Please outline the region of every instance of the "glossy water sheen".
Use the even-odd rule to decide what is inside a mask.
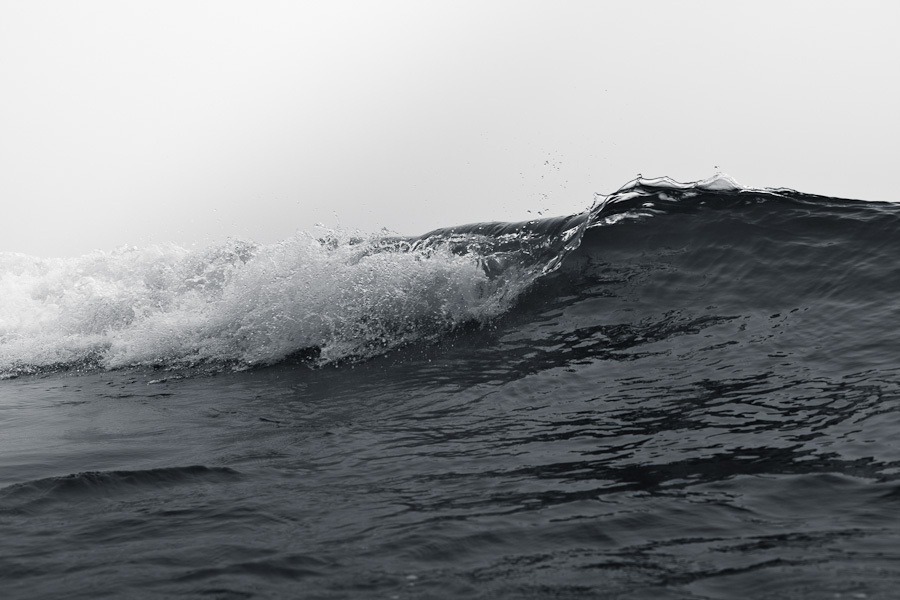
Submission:
[[[592,219],[577,250],[567,249],[558,270],[538,278],[506,313],[366,360],[311,368],[299,359],[255,370],[176,378],[166,368],[44,373],[0,381],[0,580],[4,597],[425,598],[895,598],[900,580],[900,276],[900,210],[893,206],[782,194],[647,187]]]

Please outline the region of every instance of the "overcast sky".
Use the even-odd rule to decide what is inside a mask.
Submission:
[[[0,250],[50,256],[153,243],[205,244],[231,236],[268,243],[314,227],[315,223],[374,231],[383,227],[408,235],[459,223],[577,212],[591,204],[595,192],[609,193],[638,174],[697,181],[721,169],[742,183],[872,200],[898,200],[893,184],[900,151],[900,2],[636,2],[516,1],[300,2],[255,1],[0,0]]]

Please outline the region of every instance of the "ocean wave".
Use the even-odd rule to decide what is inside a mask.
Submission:
[[[440,229],[415,238],[380,235],[358,236],[332,231],[316,236],[304,232],[271,246],[232,239],[202,250],[163,245],[98,252],[75,258],[45,259],[10,253],[0,255],[0,374],[7,376],[63,368],[110,369],[137,366],[180,368],[207,365],[240,369],[276,363],[299,353],[319,364],[368,358],[412,342],[433,340],[466,324],[484,325],[509,311],[534,283],[554,272],[579,248],[587,231],[665,214],[699,212],[705,210],[734,211],[740,205],[803,206],[803,213],[848,210],[860,203],[808,196],[786,189],[750,189],[721,174],[703,181],[682,184],[667,178],[636,179],[609,196],[598,196],[591,207],[579,214],[514,223],[483,223]]]

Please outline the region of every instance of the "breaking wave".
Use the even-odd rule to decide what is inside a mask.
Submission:
[[[750,190],[721,175],[699,182],[679,183],[667,178],[636,179],[609,196],[598,196],[592,207],[576,215],[514,223],[486,223],[440,229],[413,239],[375,234],[364,238],[330,230],[319,236],[303,233],[270,246],[232,239],[199,251],[170,244],[93,253],[75,258],[46,259],[11,253],[0,254],[0,373],[4,377],[62,368],[114,369],[132,366],[242,368],[272,364],[298,354],[317,364],[368,358],[411,342],[433,340],[461,326],[485,324],[512,309],[522,294],[541,278],[553,273],[581,244],[586,231],[658,215],[772,202],[800,205],[814,211],[823,199],[784,189]]]

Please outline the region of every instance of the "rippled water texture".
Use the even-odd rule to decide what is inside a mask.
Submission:
[[[42,372],[0,382],[0,585],[7,597],[424,598],[638,598],[671,599],[816,598],[894,598],[900,579],[900,302],[900,209],[894,206],[779,193],[640,185],[624,191],[615,206],[547,225],[569,235],[542,246],[563,255],[560,265],[541,257],[532,283],[497,315],[445,324],[361,362],[332,362],[312,369],[316,353],[297,355],[273,366],[211,375],[170,370],[166,365]],[[488,295],[494,292],[506,248],[491,247],[493,262],[482,261]],[[475,250],[443,245],[441,251],[460,258]]]

